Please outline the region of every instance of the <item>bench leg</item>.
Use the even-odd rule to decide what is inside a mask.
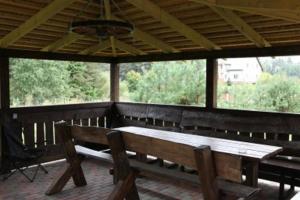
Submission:
[[[114,189],[109,198],[109,200],[114,200],[123,199],[125,198],[124,197],[129,200],[139,200],[139,197],[137,189],[135,183],[135,174],[134,170],[130,167],[129,161],[127,156],[124,142],[122,136],[121,132],[117,131],[112,131],[107,134],[107,136],[108,142],[111,150],[114,163],[114,179],[117,183]],[[123,198],[119,198],[119,197],[123,197]]]
[[[285,187],[284,178],[284,174],[285,173],[281,172],[280,176],[280,180],[279,193],[279,197],[278,195],[279,200],[285,199],[284,198],[284,185]]]
[[[79,164],[75,165],[71,165],[69,164],[66,168],[51,185],[48,190],[47,189],[46,195],[51,195],[60,192],[67,183],[72,176],[74,182],[76,186],[83,186],[87,184],[81,167],[79,162]]]
[[[70,127],[65,125],[66,124],[56,124],[55,127],[56,134],[59,135],[63,145],[65,151],[66,157],[66,159],[68,163],[67,169],[65,169],[63,173],[52,183],[50,187],[45,194],[50,195],[60,192],[66,184],[71,177],[72,177],[75,185],[78,186],[83,186],[87,184],[83,171],[81,167],[81,160],[77,154],[75,148],[74,144],[72,140],[72,135]]]
[[[295,189],[295,185],[294,187],[293,182],[290,186],[289,190],[285,192],[285,175],[283,171],[281,171],[280,176],[280,182],[279,191],[278,198],[279,200],[288,199],[293,193]],[[293,178],[291,178],[292,180],[293,181]]]
[[[199,177],[203,194],[204,198],[204,200],[218,200],[219,198],[219,190],[217,185],[215,168],[214,163],[212,156],[212,153],[209,146],[202,146],[195,149],[194,152],[197,169],[199,173]]]
[[[259,163],[257,162],[249,162],[247,165],[245,172],[246,178],[246,185],[253,187],[258,187],[258,167]]]

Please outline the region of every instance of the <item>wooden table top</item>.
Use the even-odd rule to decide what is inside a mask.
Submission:
[[[197,147],[204,145],[210,146],[211,150],[213,151],[235,155],[236,155],[253,159],[257,159],[261,160],[272,156],[277,154],[278,152],[282,151],[282,147],[260,144],[224,139],[194,135],[186,133],[181,133],[169,131],[159,130],[139,127],[130,126],[126,127],[122,127],[113,129],[118,131],[124,132],[151,137],[176,143],[184,144],[192,146]]]

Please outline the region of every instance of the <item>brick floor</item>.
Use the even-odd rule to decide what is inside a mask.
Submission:
[[[46,166],[47,170],[49,170],[49,174],[45,175],[40,171],[36,179],[33,183],[29,183],[24,177],[17,173],[5,181],[0,181],[0,200],[38,200],[42,199],[49,200],[58,200],[65,199],[63,200],[85,199],[83,200],[92,199],[99,199],[97,200],[105,199],[113,189],[112,178],[108,171],[111,165],[98,161],[92,160],[85,160],[82,165],[88,184],[87,186],[81,187],[75,187],[72,181],[69,182],[61,193],[50,196],[43,195],[53,180],[64,166],[65,162],[64,161]],[[198,187],[190,185],[183,185],[173,181],[168,181],[149,178],[138,178],[136,182],[138,187],[139,194],[142,200],[158,200],[162,199],[167,200],[185,200],[202,199],[202,196]],[[259,185],[263,188],[263,191],[259,198],[260,199],[268,200],[277,199],[278,188],[278,184],[264,181],[260,181]],[[30,169],[29,172],[33,170]]]

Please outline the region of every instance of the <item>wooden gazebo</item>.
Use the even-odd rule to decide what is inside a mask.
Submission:
[[[24,139],[27,145],[34,147],[35,137],[37,141],[43,142],[51,149],[43,161],[55,160],[63,156],[60,143],[53,130],[54,121],[65,120],[81,121],[82,125],[96,125],[109,127],[118,126],[123,124],[158,128],[165,129],[168,123],[174,131],[181,131],[184,126],[191,126],[189,119],[194,122],[193,126],[211,128],[215,131],[233,130],[234,132],[241,130],[247,134],[239,134],[231,138],[243,136],[242,140],[298,148],[300,118],[298,114],[291,114],[228,110],[216,108],[217,66],[217,58],[226,58],[300,55],[300,19],[299,12],[300,2],[296,0],[278,0],[274,1],[262,0],[255,1],[251,0],[171,0],[167,1],[151,0],[114,0],[120,9],[105,7],[106,11],[111,19],[119,19],[124,17],[134,25],[134,30],[131,34],[114,36],[101,41],[97,37],[81,35],[70,31],[70,23],[86,4],[86,0],[34,0],[22,1],[0,0],[0,76],[1,116],[8,114],[18,118],[23,124]],[[93,103],[85,104],[14,108],[10,108],[9,85],[9,61],[10,57],[19,58],[25,58],[110,63],[111,85],[110,102]],[[119,63],[181,60],[206,59],[206,106],[202,108],[193,106],[179,106],[125,103],[119,102]],[[97,1],[90,1],[91,6],[81,14],[80,19],[93,19],[97,18],[101,9]],[[282,181],[277,175],[268,174],[266,169],[260,176],[277,181]],[[300,185],[300,180],[289,177],[284,182],[294,185]],[[0,166],[4,167],[2,156],[2,141],[0,147]],[[255,132],[269,133],[274,135],[263,137]],[[214,123],[220,119],[224,119],[224,123]],[[256,121],[260,125],[256,127],[252,126]],[[286,134],[293,135],[293,141]],[[248,124],[249,119],[253,123]]]

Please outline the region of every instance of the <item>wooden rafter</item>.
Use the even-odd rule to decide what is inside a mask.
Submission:
[[[179,52],[179,50],[178,50],[166,43],[161,40],[160,40],[153,36],[143,31],[137,27],[134,27],[134,30],[132,34],[131,34],[134,39],[140,40],[155,48],[161,49],[162,51],[166,53],[175,52]],[[119,20],[122,20],[117,17],[113,15],[112,14],[112,18]]]
[[[0,40],[0,47],[5,48],[7,47],[34,29],[65,8],[75,1],[76,0],[63,0],[65,1],[59,0],[55,0],[52,2],[44,8],[40,10],[40,11],[25,22],[22,24],[17,28],[6,35]]]
[[[43,51],[47,51],[52,52],[57,50],[74,42],[79,39],[83,38],[85,36],[74,33],[71,32],[67,34],[67,35],[60,39],[43,48],[43,49],[40,50]]]
[[[149,0],[127,0],[127,2],[128,2],[140,9],[146,12],[156,19],[160,21],[174,30],[178,32],[195,43],[209,50],[216,49],[220,49],[220,47],[211,41],[209,40],[204,36],[185,24],[155,4]]]
[[[261,47],[269,47],[271,46],[269,42],[267,41],[257,32],[240,17],[231,10],[223,8],[216,7],[214,6],[210,6],[210,8],[220,16],[228,23],[230,24],[241,33],[255,44],[256,46]]]
[[[97,44],[93,46],[91,46],[79,52],[79,54],[84,55],[91,55],[95,54],[100,51],[104,50],[110,47],[111,46],[110,41],[111,40],[107,40],[100,42]]]
[[[145,55],[145,52],[142,51],[134,47],[123,42],[119,40],[115,39],[115,44],[118,49],[125,51],[133,55]]]

